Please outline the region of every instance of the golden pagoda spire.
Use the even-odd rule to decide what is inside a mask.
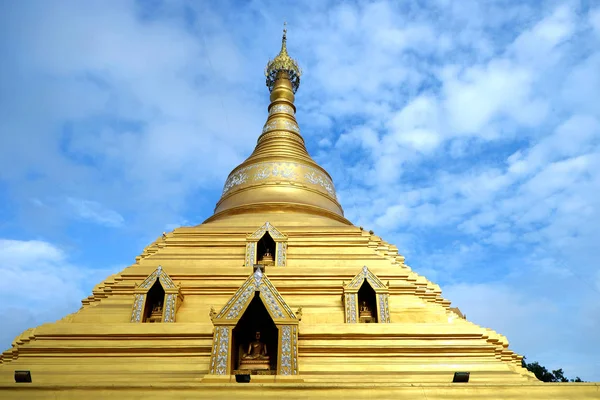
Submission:
[[[282,44],[280,52],[274,59],[269,61],[265,70],[266,84],[271,92],[278,75],[281,71],[286,71],[292,84],[293,91],[295,94],[300,84],[300,77],[302,72],[295,60],[288,55],[287,50],[287,33],[286,24],[284,21],[284,26],[282,40]]]
[[[296,61],[289,56],[287,50],[287,31],[284,26],[281,50],[275,58],[269,61],[265,70],[266,82],[270,92],[270,104],[268,108],[268,116],[253,152],[250,157],[231,172],[225,184],[221,198],[215,207],[215,215],[208,220],[213,220],[225,215],[249,212],[279,211],[283,209],[321,214],[348,223],[343,217],[343,211],[337,199],[333,182],[328,173],[311,158],[307,151],[295,116],[296,108],[294,104],[295,93],[299,86],[301,71]]]

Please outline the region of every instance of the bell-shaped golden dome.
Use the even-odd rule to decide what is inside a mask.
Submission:
[[[295,117],[294,95],[299,86],[301,72],[296,62],[287,54],[286,43],[286,32],[284,28],[281,51],[273,60],[269,62],[266,69],[267,85],[271,93],[267,119],[254,151],[250,157],[231,172],[225,184],[221,198],[215,207],[215,215],[208,220],[213,220],[223,215],[251,212],[275,211],[279,210],[309,212],[328,216],[341,221],[348,222],[343,217],[343,211],[337,199],[333,182],[329,174],[310,157],[307,151]]]

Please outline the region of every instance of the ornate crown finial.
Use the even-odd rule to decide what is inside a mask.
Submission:
[[[282,44],[280,52],[274,59],[269,61],[265,70],[266,84],[270,92],[272,91],[279,72],[283,71],[287,73],[292,85],[293,92],[296,92],[300,83],[300,77],[302,73],[296,61],[290,57],[287,52],[287,23],[284,21],[284,26],[282,40]]]

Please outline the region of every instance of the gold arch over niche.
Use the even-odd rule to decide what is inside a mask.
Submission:
[[[358,274],[347,284],[343,286],[345,311],[345,323],[357,323],[359,314],[358,305],[358,292],[360,288],[365,280],[375,292],[377,305],[377,321],[380,323],[390,323],[389,300],[389,288],[381,282],[381,280],[365,265]]]
[[[162,322],[175,322],[175,316],[178,309],[183,301],[183,297],[179,286],[176,286],[170,277],[162,267],[158,265],[158,268],[147,277],[134,291],[134,298],[130,322],[142,322],[142,317],[146,311],[146,300],[148,292],[157,279],[165,292],[165,296],[163,301],[164,307],[163,306]]]
[[[257,255],[256,253],[258,241],[268,232],[271,237],[275,242],[276,246],[275,253],[275,267],[283,267],[286,265],[287,255],[287,243],[288,237],[277,229],[267,221],[267,222],[253,233],[248,235],[246,239],[246,245],[245,266],[254,266],[257,262]]]
[[[244,313],[257,292],[278,330],[278,346],[277,375],[298,375],[297,361],[298,343],[298,319],[265,274],[258,267],[242,285],[216,316],[212,320],[215,327],[214,331],[210,365],[210,375],[230,375],[232,371],[232,340],[233,330]]]

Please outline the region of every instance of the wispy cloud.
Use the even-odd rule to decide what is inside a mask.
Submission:
[[[3,328],[0,332],[0,342],[3,348],[8,348],[17,335],[26,329],[48,322],[54,321],[78,310],[81,305],[79,301],[90,294],[91,288],[106,278],[109,274],[118,272],[118,268],[89,269],[84,266],[72,264],[64,250],[44,241],[36,240],[27,241],[4,239],[0,239],[0,274],[3,278],[0,282],[0,317],[4,321]]]
[[[88,200],[73,198],[69,197],[67,200],[68,205],[73,211],[76,217],[109,227],[118,227],[122,225],[124,221],[123,217],[118,212],[106,208],[101,204],[97,202]]]

